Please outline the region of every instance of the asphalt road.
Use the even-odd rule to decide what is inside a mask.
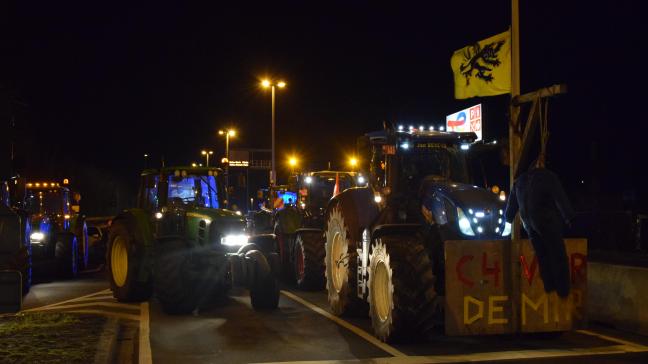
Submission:
[[[278,309],[274,311],[256,311],[251,308],[247,292],[242,289],[234,289],[227,299],[193,315],[171,316],[164,314],[155,300],[141,304],[122,304],[112,300],[103,272],[86,273],[74,280],[37,283],[24,301],[25,310],[41,307],[65,310],[93,309],[95,313],[119,318],[139,327],[139,349],[144,348],[145,356],[139,355],[141,363],[150,362],[150,352],[154,363],[211,363],[369,361],[377,363],[461,362],[470,361],[499,362],[504,361],[554,363],[630,363],[648,362],[648,338],[594,325],[584,331],[567,333],[556,339],[545,339],[532,336],[445,337],[442,333],[405,344],[387,345],[372,337],[369,319],[364,317],[338,318],[328,312],[325,292],[300,292],[293,289],[283,289]],[[150,330],[150,336],[140,334]]]

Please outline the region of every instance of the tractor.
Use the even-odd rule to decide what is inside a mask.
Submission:
[[[325,253],[323,232],[324,222],[323,218],[326,207],[330,200],[336,193],[355,186],[364,184],[364,177],[354,172],[328,170],[304,173],[292,176],[289,183],[288,189],[293,192],[295,203],[276,211],[274,217],[274,233],[277,239],[277,244],[284,274],[289,281],[296,283],[297,288],[304,290],[319,290],[324,288],[325,277],[324,272],[324,257]]]
[[[504,219],[505,200],[497,194],[472,184],[467,163],[468,155],[476,137],[475,133],[444,132],[413,129],[402,131],[386,125],[385,129],[367,134],[358,139],[358,154],[364,162],[362,169],[368,172],[368,186],[350,188],[333,197],[327,206],[324,218],[326,288],[330,307],[334,314],[369,313],[375,336],[384,341],[393,341],[413,333],[428,334],[434,329],[445,325],[446,331],[476,334],[525,331],[514,325],[529,325],[531,314],[523,310],[533,308],[535,315],[545,301],[533,301],[522,292],[522,306],[514,303],[510,281],[524,281],[511,272],[520,267],[512,252],[511,227]],[[501,304],[489,311],[488,322],[492,328],[473,330],[471,324],[486,321],[484,304]],[[492,312],[509,313],[521,309],[522,323],[497,316]],[[498,302],[478,295],[492,286],[492,292],[502,292]],[[455,248],[481,250],[477,253],[464,254],[455,265]],[[546,322],[554,323],[545,316],[545,321],[532,329],[538,331],[548,330]],[[470,275],[487,274],[480,282]],[[462,307],[464,312],[448,317],[449,313],[461,312]],[[472,294],[470,289],[483,291]],[[481,270],[474,268],[481,262]]]
[[[22,281],[22,291],[23,295],[27,294],[30,290],[32,274],[31,246],[29,238],[31,226],[29,216],[25,211],[12,207],[11,200],[12,194],[10,189],[10,185],[16,185],[18,180],[13,178],[9,181],[0,181],[0,271],[5,270],[11,270],[20,272]]]
[[[164,167],[157,169],[147,169],[142,172],[136,207],[125,210],[113,219],[110,228],[106,251],[106,259],[110,284],[113,295],[120,302],[145,301],[154,294],[167,314],[182,314],[189,313],[226,294],[233,285],[244,285],[249,288],[252,306],[257,309],[277,308],[279,293],[274,273],[277,268],[278,257],[275,252],[274,241],[271,235],[249,236],[246,230],[246,222],[242,214],[224,208],[225,196],[223,174],[220,169],[199,167]]]
[[[23,207],[31,216],[31,228],[30,237],[35,274],[40,275],[53,271],[63,278],[75,278],[79,271],[88,267],[88,259],[89,255],[87,227],[84,216],[79,213],[78,202],[80,195],[71,191],[65,184],[66,180],[62,183],[44,180],[36,182],[32,181],[26,183],[26,192]]]

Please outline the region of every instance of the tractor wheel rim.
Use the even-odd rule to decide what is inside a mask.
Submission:
[[[298,280],[302,280],[304,276],[305,269],[304,268],[305,264],[303,251],[301,246],[298,246],[296,250],[296,268],[297,276]]]
[[[391,310],[391,302],[392,298],[390,292],[390,281],[387,267],[383,261],[380,261],[376,266],[374,274],[372,287],[371,287],[374,305],[376,314],[382,322],[386,321]]]
[[[121,236],[117,236],[113,242],[111,252],[111,272],[116,286],[121,287],[125,285],[128,272],[128,253],[126,244],[124,240]]]
[[[332,266],[332,276],[333,286],[336,292],[340,293],[342,289],[348,273],[347,262],[344,260],[347,253],[346,243],[339,232],[335,234],[333,239],[331,252],[332,252],[331,262]]]

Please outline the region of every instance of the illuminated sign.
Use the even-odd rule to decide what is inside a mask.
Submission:
[[[245,161],[230,161],[229,164],[230,167],[248,167],[249,165],[249,161],[243,160]]]
[[[449,115],[446,118],[446,127],[447,131],[462,132],[474,132],[477,136],[476,142],[477,141],[482,139],[482,111],[481,104],[479,104]]]

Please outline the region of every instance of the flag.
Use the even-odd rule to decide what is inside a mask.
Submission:
[[[511,44],[510,31],[502,33],[455,51],[451,58],[451,66],[454,74],[455,94],[455,99],[464,99],[479,96],[490,96],[510,93],[511,87]]]
[[[336,175],[335,184],[333,192],[333,197],[340,193],[339,180],[339,175],[337,172]]]

